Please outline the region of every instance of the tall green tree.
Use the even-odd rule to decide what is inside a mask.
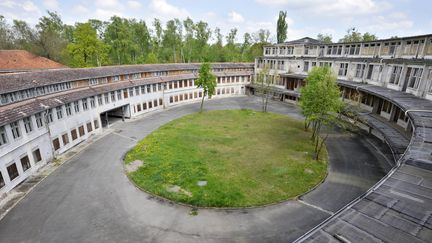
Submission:
[[[85,23],[81,24],[77,24],[73,35],[74,37],[74,42],[69,44],[68,45],[66,50],[71,59],[69,65],[75,67],[85,67],[100,66],[108,63],[108,56],[109,46],[105,44],[100,40],[98,39],[96,30],[92,27],[90,23]]]
[[[38,54],[48,58],[56,61],[60,61],[62,57],[63,50],[67,44],[67,40],[64,31],[64,25],[62,21],[60,16],[56,12],[52,12],[48,11],[48,15],[40,18],[36,28],[38,32],[38,36],[36,44],[39,48],[40,52]]]
[[[5,18],[3,17],[5,16],[0,15],[0,49],[12,49],[14,46],[13,34],[11,30],[11,27],[7,23]]]
[[[321,139],[321,129],[323,125],[329,125],[337,121],[336,114],[341,111],[343,107],[343,103],[340,98],[340,91],[336,82],[337,77],[333,72],[330,67],[325,66],[323,67],[314,67],[308,74],[306,81],[306,85],[301,89],[300,94],[301,92],[300,106],[305,119],[305,128],[312,127],[312,138],[315,148],[315,159],[319,160],[319,154],[328,135]]]
[[[284,43],[287,38],[288,25],[286,21],[287,12],[281,11],[280,10],[279,15],[277,22],[277,43]]]
[[[199,74],[198,78],[195,82],[198,88],[202,88],[203,92],[202,99],[200,107],[200,112],[204,111],[203,110],[203,106],[205,97],[208,96],[210,99],[215,93],[215,88],[217,84],[216,80],[216,76],[212,73],[210,64],[206,62],[202,63],[199,70]]]

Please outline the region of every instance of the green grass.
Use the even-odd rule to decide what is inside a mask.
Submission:
[[[327,155],[324,148],[320,157],[325,161],[316,161],[312,159],[313,148],[310,138],[310,133],[304,131],[302,122],[278,114],[257,112],[249,110],[224,110],[192,114],[178,119],[164,125],[141,141],[127,154],[125,160],[126,164],[138,159],[144,161],[144,165],[128,175],[136,184],[144,190],[169,199],[196,206],[227,207],[242,207],[263,205],[292,198],[309,190],[322,180],[326,175]],[[170,192],[166,189],[176,184],[193,196],[183,192]],[[206,180],[208,185],[201,187],[197,185],[198,180]],[[306,173],[306,169],[310,170],[314,173]]]

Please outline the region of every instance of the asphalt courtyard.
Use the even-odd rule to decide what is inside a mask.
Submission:
[[[386,159],[382,152],[372,143],[373,139],[353,134],[336,132],[329,137],[327,144],[330,160],[329,173],[325,181],[314,190],[299,199],[259,208],[229,210],[199,209],[197,215],[190,215],[191,208],[154,198],[138,189],[129,181],[124,172],[122,158],[136,143],[161,125],[179,117],[198,111],[199,104],[195,103],[170,108],[162,112],[156,112],[125,122],[119,122],[113,125],[107,134],[85,148],[40,183],[0,221],[0,242],[188,242],[290,242],[318,224],[347,203],[367,190],[385,174],[389,165],[385,164]],[[246,108],[260,110],[260,99],[255,97],[212,99],[205,104],[205,109],[237,109]],[[268,110],[301,119],[298,108],[293,105],[271,102]]]

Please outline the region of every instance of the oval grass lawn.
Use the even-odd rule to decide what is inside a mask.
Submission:
[[[148,192],[176,201],[196,206],[207,207],[242,207],[264,205],[292,198],[309,190],[322,181],[326,174],[327,161],[327,155],[324,147],[321,155],[322,161],[316,161],[312,159],[313,147],[310,138],[310,132],[305,132],[303,122],[279,114],[258,112],[250,110],[219,110],[188,115],[173,121],[162,126],[137,144],[125,157],[126,166],[137,163],[142,165],[127,172],[130,179],[139,187]]]

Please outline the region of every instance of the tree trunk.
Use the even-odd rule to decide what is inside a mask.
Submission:
[[[204,99],[206,94],[207,93],[203,92],[203,95],[200,107],[200,113],[202,113],[203,109]]]

